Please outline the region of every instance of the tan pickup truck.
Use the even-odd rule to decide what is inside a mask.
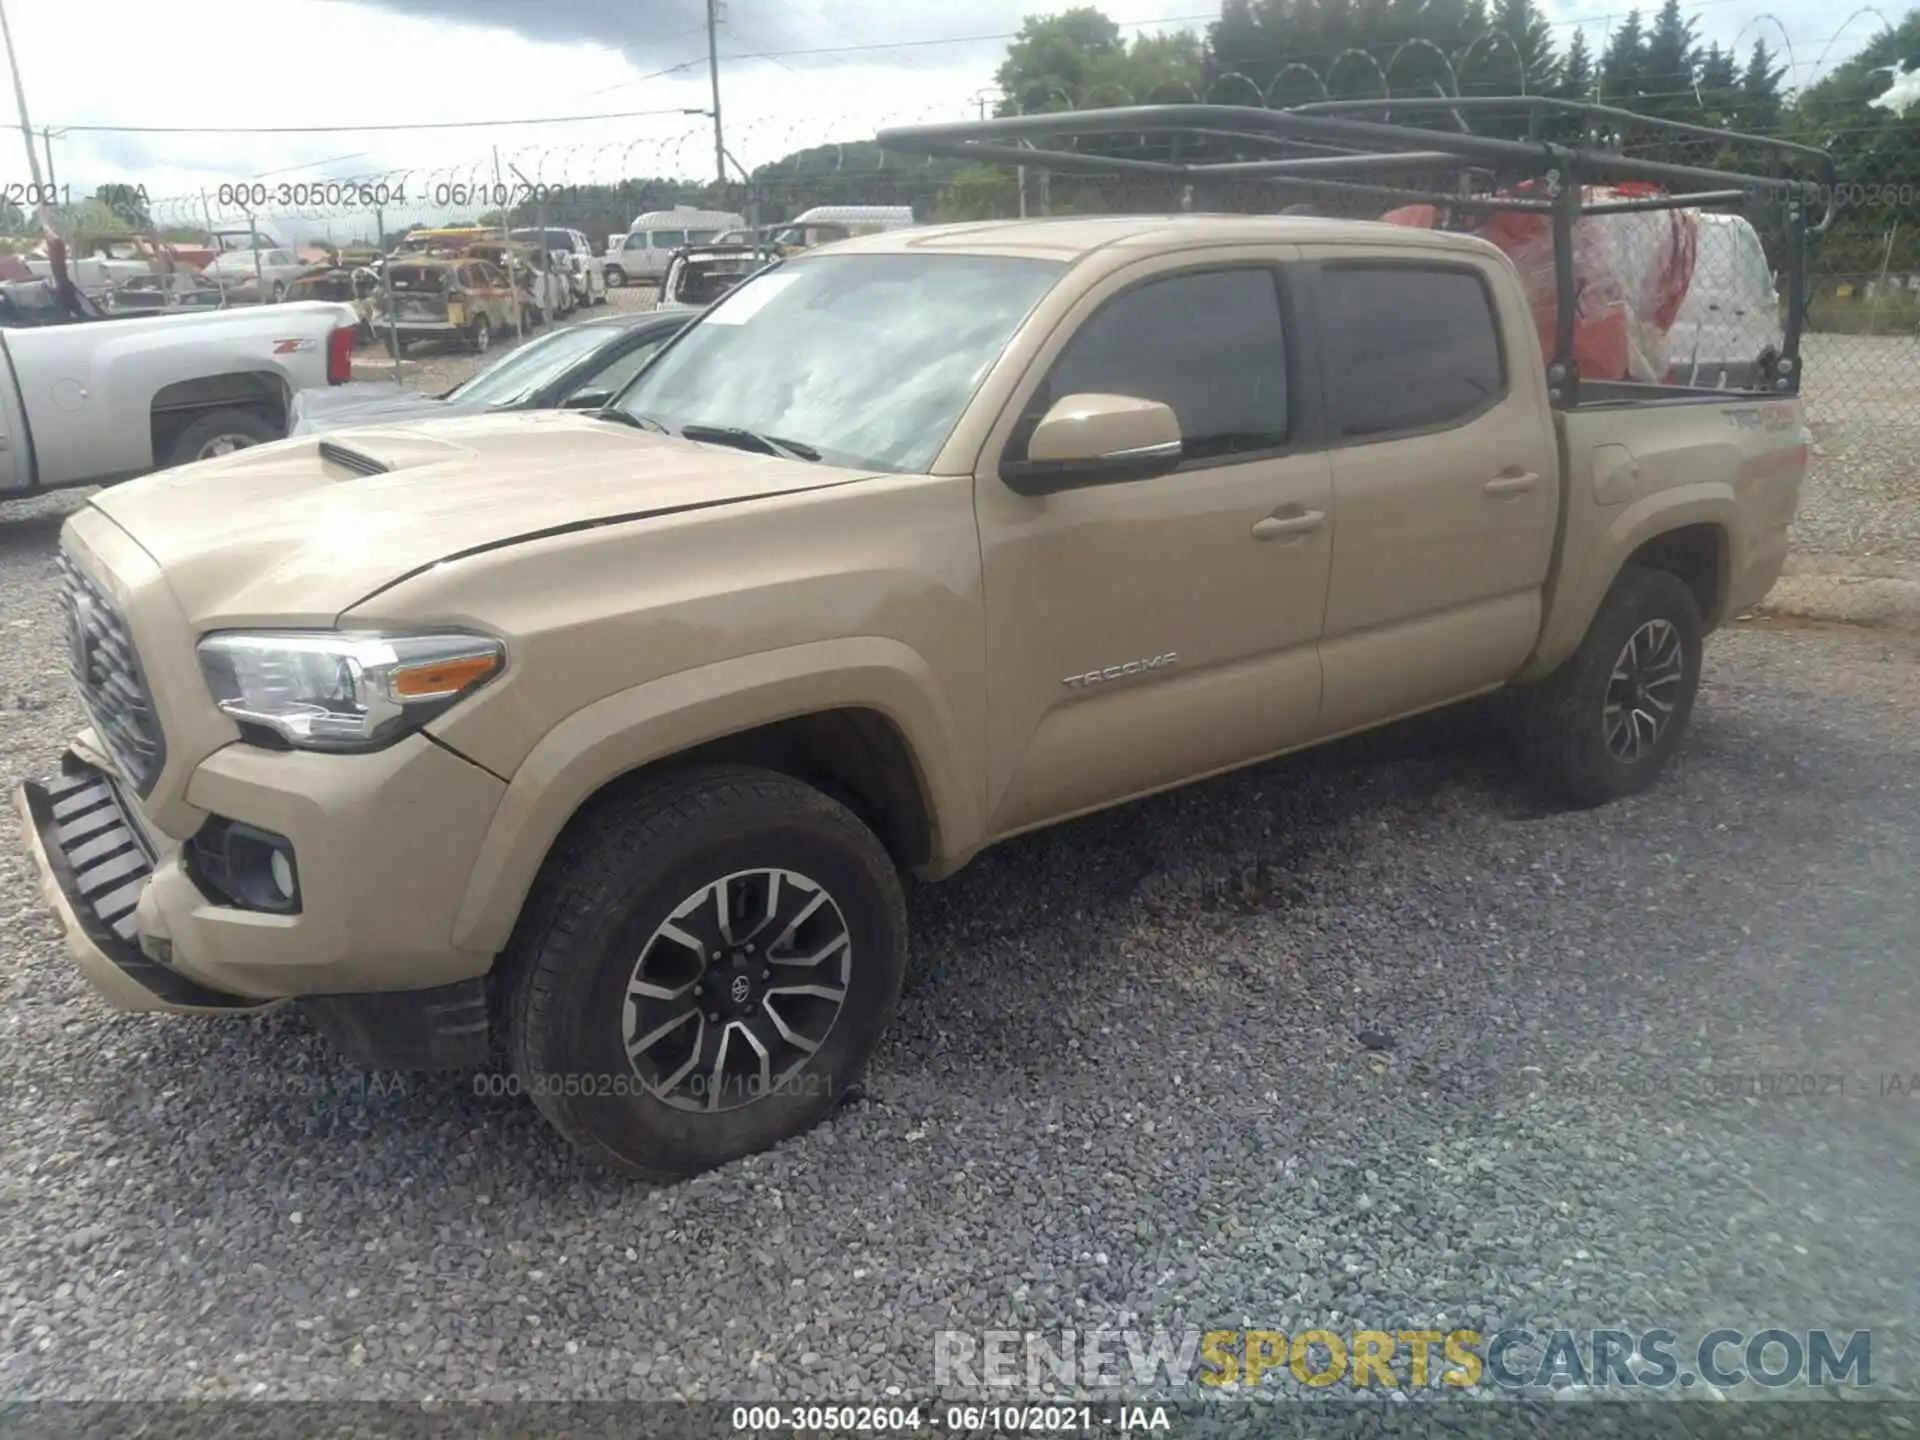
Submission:
[[[1686,729],[1708,631],[1765,594],[1780,572],[1809,446],[1797,399],[1707,393],[1556,408],[1518,272],[1498,249],[1472,237],[1326,219],[1196,216],[975,223],[877,235],[806,253],[761,272],[684,330],[607,410],[469,418],[284,441],[105,490],[65,525],[61,563],[75,672],[92,719],[55,780],[22,788],[26,835],[75,959],[108,1000],[127,1009],[228,1012],[298,999],[362,1064],[480,1066],[503,1036],[508,1080],[586,1153],[631,1172],[685,1175],[771,1145],[817,1121],[861,1068],[894,1009],[908,955],[901,872],[942,878],[1005,837],[1506,686],[1517,686],[1526,750],[1542,782],[1582,806],[1652,784]]]

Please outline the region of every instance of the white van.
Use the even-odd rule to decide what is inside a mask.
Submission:
[[[1696,211],[1699,224],[1695,263],[1690,284],[1667,336],[1670,361],[1669,382],[1717,388],[1752,386],[1755,362],[1765,349],[1779,350],[1785,341],[1774,277],[1758,234],[1746,219],[1738,215]]]
[[[777,230],[774,239],[785,249],[802,249],[856,236],[880,233],[914,226],[916,222],[910,206],[827,205],[812,208],[795,217]]]
[[[605,260],[606,283],[612,288],[639,281],[657,281],[663,277],[674,252],[687,245],[709,244],[722,231],[745,225],[744,217],[736,213],[707,211],[687,206],[676,206],[669,210],[650,212],[637,216],[616,248],[611,242]]]

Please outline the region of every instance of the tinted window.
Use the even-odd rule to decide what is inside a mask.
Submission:
[[[1477,274],[1416,266],[1333,266],[1322,271],[1322,323],[1326,337],[1329,396],[1341,433],[1350,438],[1444,426],[1475,414],[1505,390],[1504,371],[1491,298]]]
[[[1100,309],[1072,339],[1028,413],[1035,421],[1054,400],[1078,393],[1106,393],[1161,401],[1171,406],[1179,420],[1187,458],[1208,458],[1274,448],[1286,442],[1289,424],[1285,352],[1279,294],[1272,271],[1252,268],[1187,274],[1150,282],[1124,293]]]
[[[687,243],[687,232],[680,230],[657,230],[651,233],[651,243],[654,248],[677,248]]]

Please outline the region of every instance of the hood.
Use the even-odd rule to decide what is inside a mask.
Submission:
[[[89,502],[131,535],[161,566],[177,600],[198,628],[237,624],[324,625],[387,585],[442,561],[554,532],[819,488],[867,478],[866,473],[686,441],[572,411],[496,413],[388,428],[359,428],[276,442],[147,476],[100,492]]]
[[[389,382],[356,382],[323,390],[316,388],[296,392],[289,413],[289,436],[296,436],[348,428],[358,428],[482,412],[486,407],[461,405],[456,401],[444,400]]]

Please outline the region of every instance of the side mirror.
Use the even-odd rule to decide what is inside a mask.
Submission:
[[[1002,461],[1000,478],[1018,494],[1036,496],[1084,485],[1126,482],[1168,474],[1180,465],[1184,451],[1176,413],[1164,403],[1127,396],[1077,393],[1056,401],[1031,433],[1025,458]]]
[[[604,408],[613,398],[613,391],[599,388],[576,391],[562,400],[561,409],[596,410]]]

